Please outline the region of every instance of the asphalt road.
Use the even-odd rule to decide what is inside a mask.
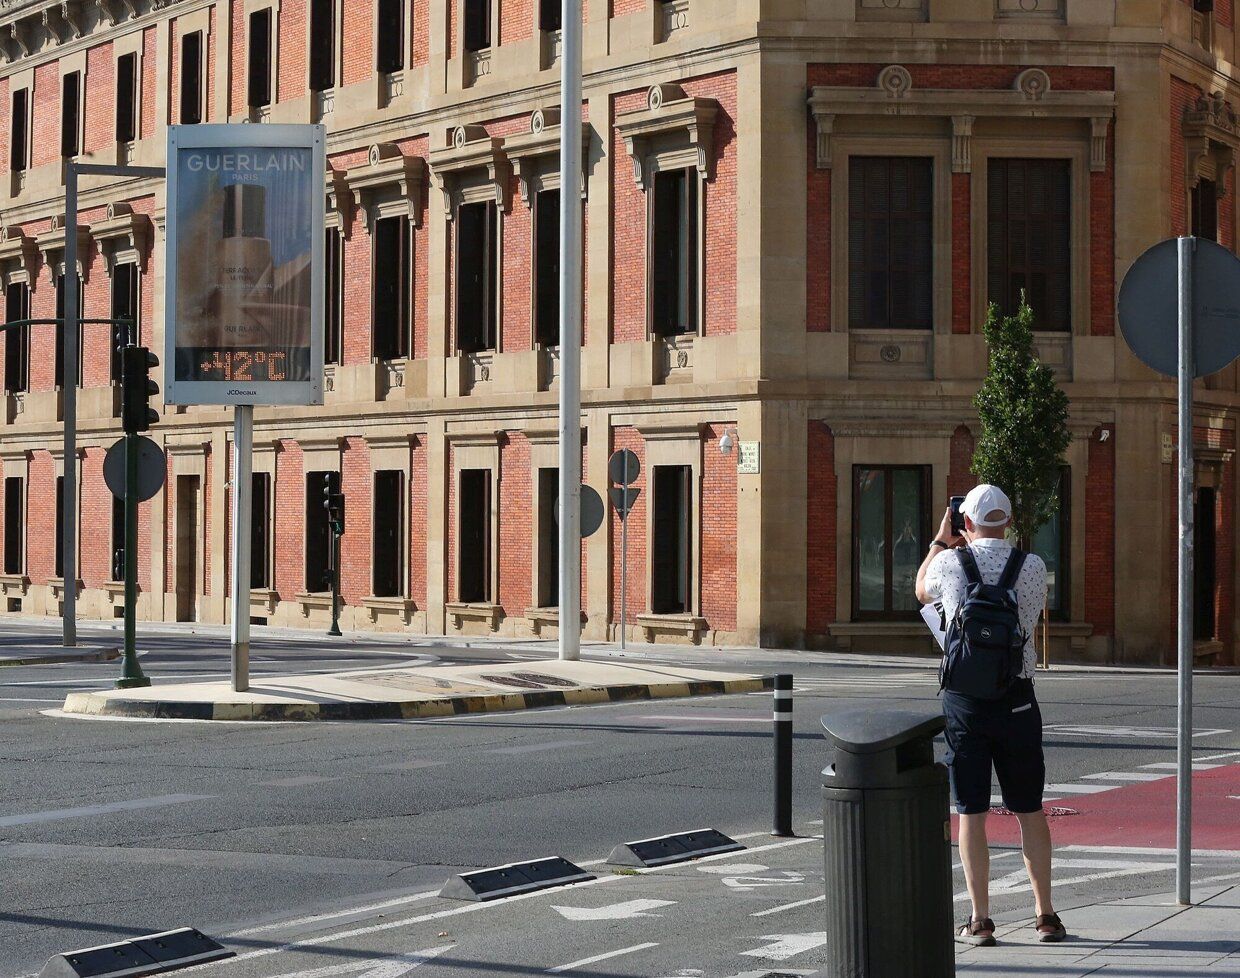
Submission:
[[[621,704],[435,721],[351,724],[239,724],[96,720],[49,716],[70,688],[102,688],[120,671],[118,662],[0,669],[0,893],[0,977],[34,974],[51,953],[182,925],[194,925],[250,957],[201,969],[217,975],[400,978],[417,958],[375,970],[365,965],[443,947],[421,967],[426,975],[532,974],[646,943],[649,947],[576,965],[563,973],[609,975],[731,975],[812,969],[822,962],[820,903],[806,903],[754,919],[752,913],[821,894],[820,773],[827,756],[817,717],[837,704],[860,699],[936,708],[933,672],[905,662],[858,665],[809,653],[657,652],[652,657],[796,675],[795,812],[803,839],[791,847],[738,854],[732,876],[789,880],[742,890],[694,867],[629,878],[599,872],[609,882],[465,912],[433,895],[451,873],[555,853],[594,866],[619,842],[710,824],[756,848],[769,843],[771,749],[768,695]],[[1173,877],[1164,839],[1174,817],[1165,801],[1167,765],[1174,759],[1174,678],[1168,675],[1086,673],[1049,675],[1039,679],[1055,805],[1070,810],[1105,800],[1112,808],[1057,817],[1062,907],[1167,889]],[[553,654],[550,644],[452,646],[369,637],[326,646],[320,637],[255,629],[255,673],[396,666],[422,655],[449,661],[490,661]],[[1204,778],[1228,777],[1240,755],[1240,676],[1209,676],[1197,680],[1196,749]],[[144,668],[158,682],[228,674],[224,632],[143,632]],[[995,861],[995,915],[1028,913],[1014,851]],[[555,905],[589,908],[655,899],[654,917],[570,921]],[[1199,857],[1202,875],[1240,872],[1239,834],[1225,820],[1217,850]],[[1148,811],[1147,825],[1123,841],[1107,835],[1107,811]],[[25,627],[0,630],[0,645],[31,642],[34,632]],[[795,935],[773,958],[747,953],[780,941],[765,935]],[[991,819],[1002,836],[1005,817]]]

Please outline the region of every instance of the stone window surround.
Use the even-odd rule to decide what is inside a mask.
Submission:
[[[333,91],[340,88],[343,75],[343,7],[346,0],[333,0],[333,75],[334,83],[333,88],[326,91]],[[305,6],[305,88],[307,93],[311,93],[311,59],[309,55],[313,42],[309,0],[304,0]],[[374,1],[377,10],[377,0]]]
[[[252,446],[252,456],[251,468],[254,475],[264,474],[268,476],[270,497],[266,508],[268,551],[264,556],[267,578],[271,586],[264,588],[251,588],[251,613],[269,615],[274,613],[278,593],[274,587],[276,568],[275,530],[276,526],[275,506],[277,489],[276,476],[276,456],[279,449],[279,440],[261,441],[254,439]],[[225,492],[225,512],[231,522],[233,484],[235,480],[235,472],[233,468],[234,453],[232,431],[227,429],[224,433],[229,480]],[[229,536],[225,543],[226,548],[225,559],[229,561],[230,574],[233,546],[230,528]]]
[[[9,93],[4,111],[8,116],[8,128],[7,137],[11,147],[13,101],[16,92],[23,89],[27,90],[26,131],[25,137],[26,151],[25,169],[29,170],[32,166],[33,158],[33,125],[35,89],[35,72],[33,68],[27,68],[9,75]]]
[[[647,93],[646,108],[618,115],[614,126],[623,139],[632,162],[635,182],[646,197],[646,259],[645,312],[647,340],[653,340],[653,276],[649,273],[653,260],[654,203],[652,190],[656,173],[682,169],[693,170],[697,176],[697,330],[693,335],[703,335],[705,323],[705,226],[707,187],[714,165],[714,121],[719,108],[716,99],[689,97],[678,84],[665,83],[652,86]]]
[[[690,534],[691,538],[690,610],[687,614],[669,617],[699,619],[701,615],[701,556],[703,441],[701,435],[702,423],[669,420],[637,421],[636,427],[643,441],[647,496],[645,536],[645,584],[644,607],[640,614],[645,620],[665,617],[651,612],[654,562],[654,467],[659,466],[685,466],[690,469],[692,506]]]
[[[494,292],[497,304],[494,352],[503,351],[503,283],[505,214],[512,202],[508,193],[511,164],[504,149],[505,139],[490,136],[482,125],[459,125],[448,129],[445,147],[430,152],[431,175],[442,195],[448,234],[452,236],[452,258],[454,263],[460,261],[458,209],[463,204],[493,202],[495,206],[496,282]],[[449,345],[452,356],[458,356],[456,311],[454,301],[449,314]],[[450,272],[454,284],[460,280],[454,267]]]
[[[195,606],[201,611],[203,601],[207,599],[206,555],[209,544],[207,533],[208,460],[210,443],[201,436],[187,433],[184,441],[170,437],[165,443],[164,448],[171,461],[170,480],[175,493],[176,479],[181,475],[198,477],[198,503],[195,521],[197,532],[196,588],[194,598]],[[177,509],[174,505],[167,513],[171,529],[166,541],[168,566],[176,569],[178,541]],[[174,589],[167,594],[175,600],[176,571],[165,585],[172,584]],[[162,492],[169,490],[166,485]]]
[[[1191,193],[1203,178],[1215,181],[1217,198],[1221,200],[1226,194],[1226,175],[1236,167],[1237,149],[1240,145],[1240,122],[1231,106],[1220,92],[1212,92],[1200,97],[1194,105],[1185,108],[1182,126],[1185,143],[1185,214],[1191,214]]]
[[[113,78],[118,77],[117,66],[121,57],[132,53],[135,57],[135,97],[134,122],[135,142],[142,139],[144,135],[142,125],[142,87],[145,31],[139,30],[129,32],[114,39],[112,43],[113,51]]]
[[[831,281],[841,286],[832,289],[830,299],[832,330],[885,337],[894,334],[902,341],[908,341],[919,334],[952,332],[952,266],[951,241],[952,183],[948,140],[927,135],[898,136],[894,135],[842,134],[836,137],[836,156],[838,163],[831,182]],[[849,322],[849,159],[853,156],[910,157],[931,158],[933,171],[932,329],[851,330]]]
[[[180,62],[182,37],[198,32],[202,36],[199,72],[199,116],[204,122],[209,121],[207,113],[208,97],[208,78],[210,47],[210,8],[205,8],[176,17],[175,56],[178,60],[179,71],[183,73],[184,65]],[[246,79],[248,85],[248,17],[250,12],[266,6],[273,6],[273,32],[277,29],[278,0],[265,4],[254,4],[247,1],[246,20],[246,48],[247,70]],[[177,118],[180,122],[181,89],[178,85],[177,91],[169,94],[170,102],[175,105]],[[274,75],[272,85],[273,103],[275,99]],[[276,43],[273,39],[273,62]],[[145,32],[135,32],[139,37]],[[141,48],[138,55],[141,60]],[[217,37],[216,45],[220,44]]]
[[[144,214],[135,212],[130,203],[121,201],[107,203],[105,219],[89,226],[89,232],[104,261],[105,271],[110,277],[116,265],[125,264],[136,264],[143,273],[147,270],[150,251],[149,247],[151,227],[150,219]]]
[[[34,272],[38,259],[39,250],[35,241],[26,235],[21,227],[14,225],[0,227],[0,283],[5,287],[13,283],[22,282],[32,286],[34,282]]]
[[[500,607],[499,596],[499,536],[501,469],[500,439],[504,430],[484,430],[479,431],[447,432],[446,439],[452,450],[452,468],[450,473],[457,511],[447,514],[455,531],[455,563],[456,579],[448,582],[448,591],[455,597],[446,604],[448,617],[457,617],[458,623],[462,617],[483,617],[492,622],[492,630],[497,626]],[[460,551],[461,541],[459,484],[462,469],[484,469],[490,472],[489,603],[466,603],[459,600]]]
[[[57,114],[60,120],[57,131],[60,135],[64,117],[59,103],[63,98],[64,80],[69,74],[78,73],[78,103],[76,140],[79,152],[78,157],[83,156],[85,149],[86,123],[87,64],[87,51],[83,49],[63,57],[58,62],[60,85]]]
[[[363,599],[363,604],[370,608],[373,617],[379,608],[393,608],[406,617],[417,608],[409,594],[411,536],[410,515],[411,458],[413,438],[426,432],[406,428],[397,433],[386,433],[367,436],[366,441],[370,457],[371,499],[371,539],[373,548],[378,517],[373,501],[374,477],[378,471],[395,470],[402,473],[401,509],[398,515],[400,523],[398,534],[400,542],[400,596],[378,597],[374,595],[374,569],[372,552],[370,574],[371,594]]]
[[[413,7],[410,3],[404,2],[400,4],[402,21],[401,26],[402,34],[401,67],[397,72],[381,74],[386,77],[392,77],[408,70],[412,64],[413,25],[412,20]],[[379,28],[379,0],[371,0],[372,46],[372,76],[380,77],[376,63],[377,59]],[[338,29],[338,38],[343,36],[340,28],[342,4],[349,0],[337,0],[336,10]],[[342,52],[338,43],[337,52],[338,72]]]
[[[344,436],[331,434],[317,438],[298,439],[297,443],[301,451],[301,492],[308,492],[309,484],[307,480],[311,472],[333,472],[340,476],[342,471],[342,459],[345,443]],[[300,591],[293,596],[301,607],[304,616],[309,617],[311,609],[323,607],[330,613],[329,591],[312,592]],[[298,576],[301,586],[305,588],[305,561],[308,526],[304,509],[302,515],[302,530],[300,542],[300,566]]]
[[[49,228],[36,236],[37,249],[42,253],[45,267],[55,276],[65,274],[64,255],[66,240],[66,230],[64,226],[64,215],[59,213],[52,216]],[[78,258],[77,262],[79,279],[83,287],[89,281],[91,232],[91,226],[79,223],[78,230]]]
[[[499,33],[501,21],[501,0],[488,0],[490,9],[490,24],[491,30],[490,45],[475,52],[470,52],[465,49],[466,0],[452,0],[457,7],[453,12],[454,22],[459,26],[457,31],[460,50],[457,57],[467,58],[472,54],[490,51],[499,45]],[[533,20],[535,36],[538,32],[538,4],[534,2]]]
[[[22,524],[22,537],[20,541],[20,561],[21,571],[14,575],[2,574],[5,586],[3,595],[7,596],[11,586],[13,593],[24,595],[29,585],[27,570],[29,523],[28,518],[30,467],[31,452],[26,449],[7,446],[0,453],[0,479],[12,477],[22,479],[22,498],[21,502]],[[4,484],[0,480],[0,505],[4,504],[3,494]],[[4,568],[0,563],[0,572]]]
[[[280,94],[278,87],[280,46],[280,0],[244,0],[244,55],[243,76],[246,93],[245,113],[251,117],[270,110],[279,102]],[[250,57],[252,50],[250,34],[251,15],[265,9],[271,9],[271,46],[269,54],[269,81],[271,98],[268,106],[260,108],[251,107],[248,103],[248,89],[250,73]],[[207,62],[206,48],[204,44],[203,65]],[[203,86],[205,98],[205,80]]]

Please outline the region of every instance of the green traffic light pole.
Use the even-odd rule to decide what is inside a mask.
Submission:
[[[151,681],[143,672],[136,653],[137,550],[138,546],[138,496],[137,487],[139,444],[140,434],[128,430],[125,434],[125,466],[126,470],[124,504],[124,532],[125,540],[124,563],[124,647],[122,673],[115,686],[121,689],[151,686]]]

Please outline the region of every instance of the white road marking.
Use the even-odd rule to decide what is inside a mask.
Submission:
[[[32,698],[14,697],[0,697],[0,701],[9,702],[27,702],[50,703],[58,703],[62,702],[59,698],[55,699]]]
[[[756,912],[751,914],[752,917],[762,917],[807,905],[825,901],[825,894],[810,898],[776,906],[765,910]]]
[[[1151,782],[1166,779],[1169,775],[1161,773],[1145,772],[1104,772],[1084,776],[1085,779],[1096,780],[1126,781],[1139,782]]]
[[[328,912],[290,920],[273,923],[234,932],[228,936],[233,938],[247,936],[272,930],[297,927],[309,924],[316,924],[341,917],[362,915],[432,898],[438,896],[439,890],[417,893],[373,904],[332,912]]]
[[[1229,758],[1240,757],[1240,751],[1229,751],[1231,752],[1218,753],[1211,755],[1203,756],[1195,759],[1195,761],[1209,761],[1225,759]]]
[[[210,799],[217,796],[185,794],[171,794],[162,796],[157,796],[76,808],[53,810],[0,817],[0,827],[6,827],[47,822],[82,817],[166,806]]]
[[[593,956],[563,965],[547,969],[546,973],[551,974],[566,972],[581,967],[635,952],[658,946],[657,942],[646,942],[640,944]]]
[[[551,905],[551,909],[560,913],[565,919],[573,921],[616,920],[640,917],[662,916],[645,912],[663,907],[675,905],[676,901],[649,899],[636,899],[594,908]]]
[[[1084,736],[1125,738],[1129,737],[1140,738],[1174,739],[1178,733],[1178,728],[1169,726],[1082,725],[1062,724],[1055,724],[1044,727],[1046,733]],[[1198,728],[1193,730],[1193,739],[1231,733],[1229,729],[1215,728]]]
[[[1066,845],[1061,847],[1056,847],[1056,853],[1077,852],[1089,852],[1105,854],[1124,854],[1150,856],[1176,856],[1176,849],[1170,848],[1076,845]],[[1221,850],[1193,849],[1192,853],[1194,857],[1209,858],[1235,858],[1240,855],[1240,851],[1234,850]]]
[[[698,872],[723,875],[733,875],[762,872],[769,868],[765,865],[753,863],[727,863],[729,864],[697,866]]]
[[[445,945],[422,951],[379,960],[361,961],[354,961],[277,976],[274,978],[329,978],[333,976],[361,972],[356,978],[399,978],[446,951],[451,950],[454,945]]]
[[[1175,867],[1169,863],[1149,862],[1136,862],[1128,860],[1079,858],[1055,858],[1054,867],[1058,874],[1065,868],[1099,869],[1103,871],[1066,877],[1057,874],[1054,885],[1061,887],[1066,885],[1087,883],[1105,879],[1159,872],[1171,871]],[[1009,894],[1030,890],[1032,886],[1025,871],[1019,870],[994,880],[990,884],[990,894]],[[969,900],[968,890],[955,894],[954,903]]]
[[[776,961],[785,960],[805,951],[824,945],[828,940],[826,932],[812,932],[801,934],[786,934],[764,935],[759,939],[775,941],[771,944],[741,953],[744,956],[758,957]]]
[[[725,886],[738,890],[746,891],[777,886],[799,885],[805,881],[806,877],[797,871],[777,871],[781,875],[767,877],[747,875],[723,877],[722,882]]]
[[[1154,770],[1161,770],[1174,771],[1178,769],[1178,762],[1158,762],[1141,765],[1142,768]],[[1193,761],[1192,766],[1193,770],[1210,770],[1225,766],[1220,764],[1210,763],[1206,763],[1199,761]]]
[[[1117,785],[1077,784],[1052,784],[1046,786],[1046,791],[1065,795],[1078,794],[1093,794],[1117,789]]]
[[[773,721],[766,717],[738,716],[734,717],[703,715],[662,715],[634,714],[620,719],[636,720],[673,721],[685,723],[758,723],[769,724]]]

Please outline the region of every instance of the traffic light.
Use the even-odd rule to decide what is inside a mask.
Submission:
[[[142,346],[127,345],[122,350],[122,427],[126,433],[135,433],[148,430],[152,424],[159,421],[160,415],[148,405],[149,396],[160,393],[158,384],[149,377],[149,370],[159,364],[159,358]]]
[[[342,535],[345,531],[345,498],[343,493],[338,487],[338,475],[334,473],[325,473],[323,490],[324,500],[323,504],[327,512],[331,531],[338,536]]]

